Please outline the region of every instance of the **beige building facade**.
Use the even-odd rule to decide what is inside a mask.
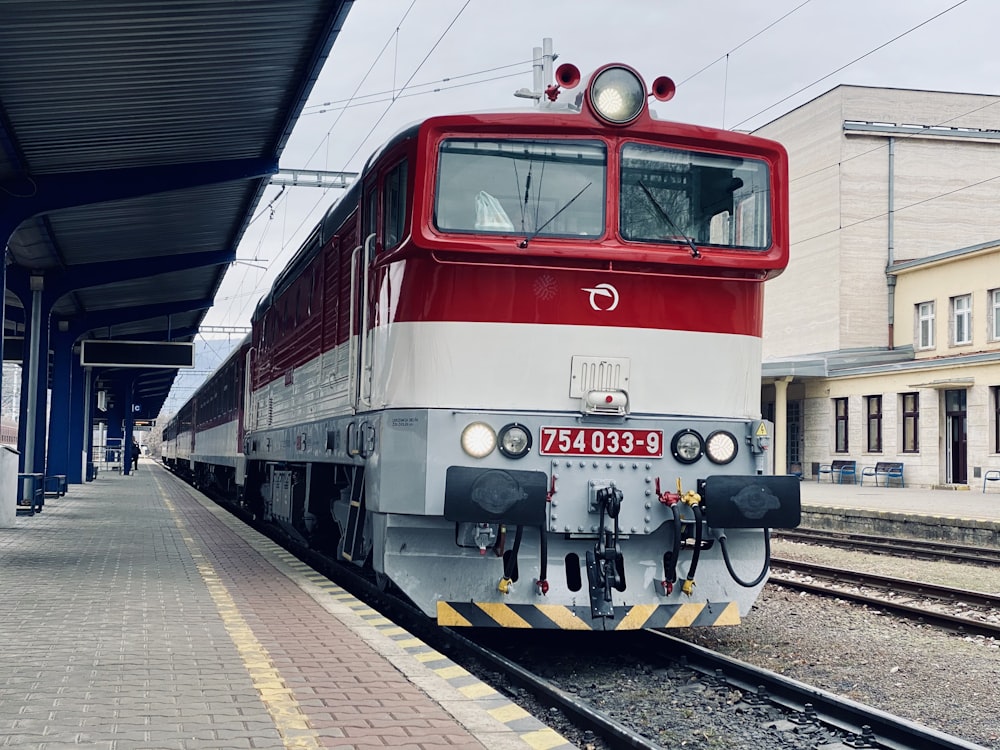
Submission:
[[[775,471],[799,471],[813,479],[819,466],[838,460],[855,460],[860,481],[863,468],[882,462],[903,462],[906,485],[982,488],[985,471],[1000,469],[1000,96],[840,86],[755,132],[784,143],[790,158],[791,262],[785,273],[769,284],[765,296],[763,409],[775,423]]]

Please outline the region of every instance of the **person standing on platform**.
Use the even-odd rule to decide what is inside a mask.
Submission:
[[[133,438],[132,447],[132,453],[133,471],[137,471],[139,458],[140,454],[140,447],[136,439]]]

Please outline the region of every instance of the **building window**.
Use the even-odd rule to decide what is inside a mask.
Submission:
[[[991,339],[995,341],[1000,341],[1000,288],[989,291],[990,318],[991,326]]]
[[[972,343],[971,328],[971,295],[965,295],[951,298],[952,318],[952,343],[956,345],[968,344]]]
[[[848,442],[848,398],[837,398],[833,400],[834,404],[835,426],[835,453],[847,453],[849,449]]]
[[[993,399],[993,444],[992,451],[995,453],[1000,453],[1000,386],[992,386],[991,388]]]
[[[866,396],[867,420],[867,451],[871,453],[880,453],[882,450],[882,396]]]
[[[934,347],[935,302],[925,302],[917,305],[918,343],[918,349],[930,349]]]
[[[905,393],[901,395],[902,435],[902,453],[915,453],[919,451],[919,393]]]

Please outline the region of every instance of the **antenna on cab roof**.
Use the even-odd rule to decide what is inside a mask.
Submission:
[[[533,48],[533,89],[522,88],[514,92],[514,97],[533,99],[539,107],[547,105],[546,90],[548,82],[552,80],[552,69],[553,63],[559,56],[552,51],[552,38],[544,38],[542,47]]]

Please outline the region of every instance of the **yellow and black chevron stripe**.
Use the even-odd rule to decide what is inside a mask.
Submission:
[[[737,625],[741,622],[737,602],[702,602],[614,607],[614,618],[591,618],[590,607],[537,604],[508,605],[494,602],[450,602],[438,601],[437,606],[437,623],[442,626],[461,627],[585,630],[605,631],[610,630],[660,629],[688,627]]]

